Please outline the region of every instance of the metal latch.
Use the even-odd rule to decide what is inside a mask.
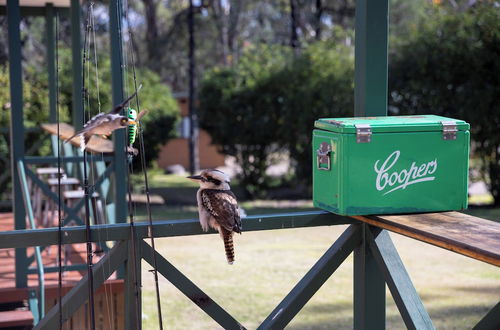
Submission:
[[[442,131],[444,140],[456,140],[457,132],[457,126],[455,121],[441,121],[442,127],[443,125]]]
[[[356,139],[357,143],[370,143],[371,141],[372,130],[369,124],[355,124],[356,132]]]
[[[318,170],[322,170],[329,171],[331,162],[330,158],[330,154],[332,150],[331,144],[327,142],[322,142],[320,145],[318,150],[316,151],[317,155],[317,168]]]

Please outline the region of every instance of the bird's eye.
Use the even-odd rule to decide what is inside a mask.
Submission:
[[[127,121],[127,119],[122,119],[121,121],[122,123],[126,123]]]

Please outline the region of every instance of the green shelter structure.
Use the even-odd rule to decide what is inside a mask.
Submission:
[[[124,130],[117,130],[113,135],[113,140],[96,144],[84,155],[75,145],[67,144],[59,151],[60,141],[82,127],[83,107],[82,65],[83,33],[82,23],[83,3],[78,0],[0,0],[0,15],[6,15],[8,23],[10,90],[10,154],[13,189],[11,213],[0,213],[0,258],[12,264],[3,271],[0,262],[0,306],[11,306],[10,310],[0,310],[0,328],[69,329],[142,329],[142,308],[141,297],[141,262],[145,261],[219,325],[225,329],[245,329],[245,325],[223,308],[223,302],[216,302],[147,242],[151,238],[204,235],[198,219],[158,220],[152,224],[127,222],[127,161]],[[500,224],[457,212],[420,213],[384,215],[341,215],[318,209],[314,211],[250,216],[242,219],[244,232],[325,226],[348,225],[346,229],[305,275],[261,323],[258,329],[284,329],[321,287],[352,253],[354,258],[353,277],[354,289],[353,304],[353,329],[386,329],[386,285],[390,291],[407,329],[431,329],[435,328],[389,235],[390,231],[500,267]],[[389,0],[357,0],[356,4],[355,85],[355,117],[387,117],[387,100]],[[45,16],[49,105],[49,123],[44,123],[43,129],[50,133],[54,154],[49,157],[27,156],[25,142],[21,25],[22,16]],[[70,22],[72,59],[72,125],[59,123],[57,119],[57,85],[55,17],[67,16]],[[125,99],[121,24],[125,13],[121,0],[109,0],[109,33],[113,104],[119,104]],[[500,302],[480,320],[475,329],[500,329]],[[63,266],[57,264],[55,253],[49,254],[47,249],[60,243],[69,262]],[[86,179],[86,166],[93,166],[93,185],[78,189]],[[65,191],[64,199],[55,191],[64,183],[60,176],[64,169],[69,193]],[[55,216],[64,212],[64,225],[60,230],[53,225]],[[95,264],[88,266],[89,245],[96,253]],[[56,277],[62,270],[64,274],[63,287],[58,286]],[[113,304],[104,303],[111,292]],[[96,196],[106,196],[104,205]],[[87,243],[87,261],[83,247]],[[84,208],[87,222],[81,215]]]

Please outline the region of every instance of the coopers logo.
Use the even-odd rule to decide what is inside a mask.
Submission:
[[[400,151],[396,150],[380,165],[381,160],[377,160],[374,165],[374,169],[377,174],[376,183],[376,189],[379,191],[385,191],[383,195],[386,195],[397,190],[402,189],[414,184],[422,182],[435,180],[435,176],[431,176],[436,172],[438,165],[437,159],[418,165],[414,161],[409,168],[398,171],[390,171],[396,164],[400,156]]]

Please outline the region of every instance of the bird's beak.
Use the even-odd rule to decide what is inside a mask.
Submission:
[[[194,175],[192,176],[188,176],[187,178],[194,181],[198,181],[202,180],[202,177],[198,175]]]
[[[129,120],[128,123],[128,125],[137,125],[137,122],[133,120]]]

